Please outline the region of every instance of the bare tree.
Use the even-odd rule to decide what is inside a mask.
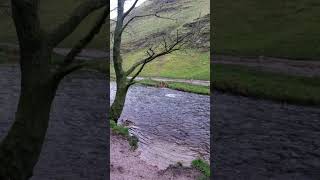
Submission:
[[[146,57],[138,61],[134,64],[127,70],[124,70],[123,65],[123,59],[121,55],[121,51],[122,37],[123,33],[129,25],[132,22],[137,19],[146,17],[150,16],[154,16],[160,18],[171,19],[169,18],[161,16],[157,13],[141,15],[136,15],[130,18],[129,14],[133,11],[138,1],[139,0],[135,0],[133,4],[128,11],[124,12],[124,5],[126,0],[118,0],[117,15],[116,24],[115,29],[112,35],[113,37],[113,47],[112,52],[113,64],[116,76],[117,89],[114,101],[111,106],[110,113],[110,118],[117,122],[122,112],[125,102],[127,92],[130,86],[135,83],[135,79],[143,70],[146,65],[147,64],[157,59],[158,58],[179,50],[186,44],[187,40],[191,38],[192,33],[179,34],[178,30],[174,36],[162,36],[162,40],[158,40],[157,44],[149,47],[146,53]]]
[[[50,110],[56,91],[61,80],[67,75],[74,71],[86,66],[87,62],[81,62],[74,59],[77,55],[94,37],[99,31],[105,22],[109,15],[109,8],[106,0],[84,0],[73,12],[67,20],[52,31],[48,32],[43,29],[40,24],[39,6],[40,0],[11,0],[11,7],[12,17],[14,21],[19,42],[20,54],[21,84],[21,89],[19,101],[16,113],[15,120],[8,133],[1,143],[0,148],[0,180],[22,180],[29,179],[32,175],[34,167],[38,160],[48,126]],[[104,7],[106,9],[97,17],[96,22],[90,30],[72,49],[66,57],[62,64],[57,65],[51,64],[51,56],[54,48],[74,31],[85,18],[95,11]]]

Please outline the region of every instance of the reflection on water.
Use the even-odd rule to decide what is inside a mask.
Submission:
[[[159,88],[140,86],[132,86],[128,93],[124,110],[119,121],[129,120],[134,122],[129,131],[139,138],[139,147],[138,149],[141,153],[140,157],[148,163],[157,166],[161,169],[164,169],[170,165],[179,162],[188,167],[193,159],[201,157],[209,161],[210,119],[210,100],[209,96],[200,95],[172,90],[165,88]],[[110,87],[111,97],[112,102],[115,95],[116,87],[116,83],[111,83]]]

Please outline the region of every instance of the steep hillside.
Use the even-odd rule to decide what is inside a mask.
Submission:
[[[148,45],[149,42],[165,35],[176,33],[177,30],[182,33],[187,31],[197,23],[201,23],[204,28],[203,29],[200,37],[192,44],[195,46],[189,46],[185,52],[183,51],[168,55],[152,63],[147,65],[141,76],[154,76],[174,78],[195,79],[199,79],[208,80],[210,75],[209,54],[210,41],[209,43],[210,29],[209,27],[210,23],[210,0],[148,0],[144,3],[135,9],[131,15],[131,17],[138,15],[152,14],[156,12],[159,15],[163,17],[168,17],[175,20],[162,19],[154,16],[146,17],[133,21],[125,34],[123,38],[123,52],[125,53],[124,64],[125,68],[144,57],[145,55],[145,49]]]
[[[123,39],[124,43],[124,48],[135,49],[142,46],[151,39],[153,39],[165,34],[175,33],[178,28],[180,32],[185,31],[187,25],[195,22],[200,19],[204,22],[209,26],[209,17],[210,10],[209,6],[210,2],[209,0],[193,0],[195,1],[187,0],[148,0],[140,6],[135,9],[131,15],[131,17],[138,15],[152,14],[156,13],[163,17],[170,18],[173,20],[159,18],[154,16],[151,16],[137,19],[131,23],[127,31],[124,35]],[[209,37],[209,27],[205,31],[207,37]],[[206,21],[202,19],[208,19]],[[209,44],[206,45],[209,47]]]
[[[66,20],[71,12],[84,0],[66,0],[58,2],[59,1],[46,0],[42,0],[41,3],[40,13],[41,15],[41,22],[44,28],[48,30],[52,29]],[[12,19],[7,15],[2,13],[0,17],[0,43],[16,43],[17,41],[15,30]],[[85,33],[89,30],[91,24],[93,24],[95,18],[99,12],[95,12],[95,13],[87,18],[74,33],[63,42],[59,47],[70,47]],[[106,37],[106,27],[101,31],[101,32],[89,46],[92,48],[105,49]]]
[[[214,40],[215,44],[215,52],[219,54],[253,56],[258,56],[262,55],[266,56],[285,57],[295,59],[319,59],[320,55],[320,12],[320,1],[316,0],[295,0],[285,1],[271,0],[267,1],[245,0],[231,1],[233,0],[221,0],[214,3],[213,10],[215,17],[213,24],[216,27]]]

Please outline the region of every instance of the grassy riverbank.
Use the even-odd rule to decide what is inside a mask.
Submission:
[[[294,76],[277,73],[264,72],[255,70],[247,67],[234,65],[214,65],[214,88],[221,91],[230,92],[241,95],[274,100],[282,102],[306,105],[320,105],[320,78],[313,78]]]
[[[174,82],[165,82],[166,87],[172,89],[187,92],[195,93],[197,94],[210,95],[210,87],[206,86],[196,85],[186,83]],[[140,80],[142,81],[137,81],[138,85],[139,84],[150,86],[158,87],[160,82],[159,81],[149,80]]]

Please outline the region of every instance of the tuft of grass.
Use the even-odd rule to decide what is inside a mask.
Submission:
[[[127,139],[129,144],[133,150],[137,149],[138,148],[138,144],[139,140],[138,137],[137,137],[133,135],[132,137],[129,133],[129,129],[128,128],[121,125],[117,125],[115,121],[114,120],[110,120],[110,127],[113,133],[120,135]]]
[[[198,85],[188,84],[189,83],[173,82],[166,82],[168,88],[181,91],[195,93],[197,94],[210,95],[210,87]],[[137,83],[144,85],[158,87],[159,81],[147,80],[140,80],[142,81],[137,81]]]
[[[121,125],[117,125],[115,121],[111,120],[110,121],[110,125],[112,132],[116,133],[117,134],[121,135],[127,138],[128,136],[129,138],[129,132],[128,128],[125,127]]]
[[[134,136],[128,136],[129,145],[131,146],[133,150],[137,149],[138,148],[138,144],[139,140],[138,137],[137,137],[133,135]]]
[[[214,74],[213,79],[214,89],[221,90],[219,91],[229,92],[242,95],[260,98],[267,99],[288,103],[307,105],[320,105],[320,77],[304,77],[289,75],[282,74],[278,73],[266,72],[258,71],[251,68],[246,67],[237,65],[224,65],[218,64],[214,66]]]
[[[202,172],[205,177],[208,178],[210,177],[210,165],[203,160],[201,159],[195,159],[197,160],[193,160],[191,164],[192,166],[193,167]]]

